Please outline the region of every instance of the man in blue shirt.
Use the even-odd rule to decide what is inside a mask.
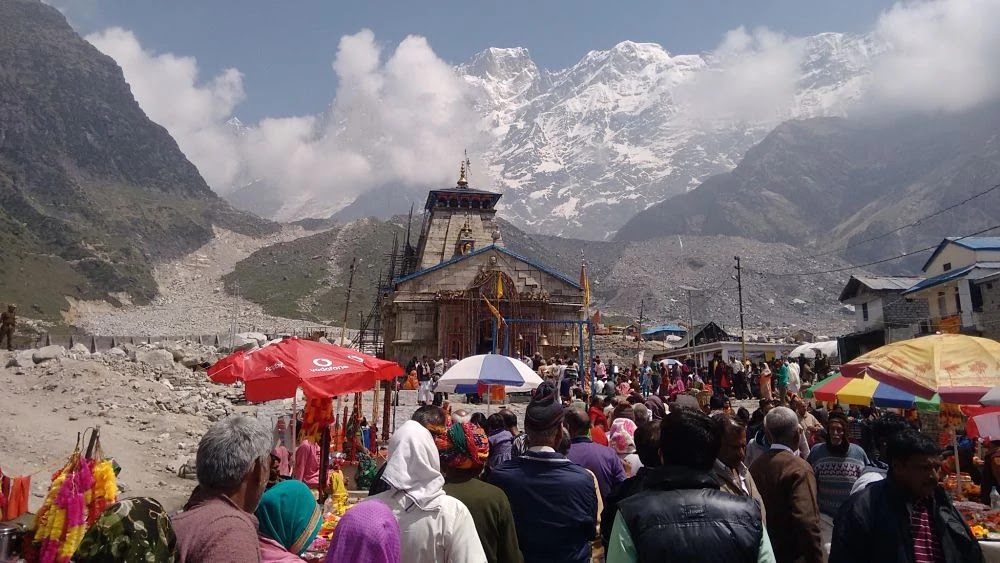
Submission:
[[[572,461],[589,470],[596,476],[602,499],[608,495],[613,487],[625,480],[626,476],[623,463],[614,450],[604,445],[594,443],[589,436],[590,428],[590,419],[587,413],[581,409],[567,409],[565,423],[571,439],[571,445],[567,457]]]
[[[491,471],[489,481],[503,490],[507,495],[514,518],[519,544],[525,563],[589,563],[591,559],[591,541],[596,533],[598,503],[594,475],[556,451],[563,438],[563,410],[555,386],[544,382],[535,392],[526,410],[524,425],[530,446],[525,454],[504,462]]]

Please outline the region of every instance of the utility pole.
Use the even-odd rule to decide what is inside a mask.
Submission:
[[[356,268],[356,257],[352,257],[352,261],[350,267],[350,274],[346,297],[344,314],[341,337],[341,346],[346,346],[346,335],[349,310],[351,295],[353,284],[353,280]]]
[[[688,356],[695,360],[695,367],[697,371],[698,365],[697,361],[694,357],[692,349],[694,345],[694,331],[692,299],[692,292],[699,291],[698,289],[690,286],[682,285],[678,287],[687,292],[687,297],[689,318],[689,322],[687,338],[688,339],[687,346],[689,350]]]
[[[746,340],[744,322],[744,315],[742,289],[741,260],[739,256],[734,256],[736,263],[735,269],[737,270],[736,280],[738,284],[738,295],[739,311],[741,335],[741,362],[746,359]]]
[[[642,328],[644,317],[644,298],[642,298],[640,302],[640,312],[638,322],[638,327],[636,343],[637,354],[636,359],[638,363],[639,360],[639,354],[641,346],[642,338]]]

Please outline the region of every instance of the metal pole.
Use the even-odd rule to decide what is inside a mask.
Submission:
[[[642,329],[644,317],[644,297],[640,302],[640,312],[638,322],[638,330],[636,343],[636,360],[638,364],[638,362],[642,339]]]
[[[346,346],[346,334],[349,310],[354,275],[356,268],[356,257],[352,257],[352,261],[350,267],[350,274],[346,297],[340,346]]]
[[[737,272],[739,311],[741,335],[741,352],[742,356],[741,361],[745,360],[746,356],[746,340],[744,322],[744,316],[741,273],[741,260],[739,256],[734,256],[736,263],[735,268]]]
[[[579,384],[583,385],[585,380],[583,379],[589,371],[589,366],[585,366],[584,361],[583,325],[583,321],[577,323],[578,339],[579,346],[578,347],[578,378],[580,379]],[[591,393],[588,393],[588,401],[589,399],[589,395],[592,393],[593,387],[590,387]],[[588,370],[588,372],[583,372],[584,368]]]
[[[587,321],[587,340],[589,341],[590,351],[590,356],[587,360],[587,369],[590,370],[590,364],[594,359],[594,323]],[[592,371],[590,373],[590,389],[597,389],[597,373]]]
[[[497,349],[498,324],[495,317],[492,321],[492,353],[496,355]]]

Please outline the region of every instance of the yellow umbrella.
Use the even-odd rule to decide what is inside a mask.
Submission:
[[[994,340],[964,335],[938,334],[888,344],[855,359],[841,366],[841,373],[848,377],[862,377],[866,373],[876,380],[927,399],[939,392],[942,403],[965,404],[976,404],[983,395],[993,387],[1000,384],[1000,343]]]

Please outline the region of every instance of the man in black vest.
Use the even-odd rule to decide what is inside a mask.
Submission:
[[[661,465],[647,474],[644,490],[620,502],[609,541],[607,563],[621,563],[663,561],[748,563],[775,561],[758,506],[752,498],[736,496],[722,491],[711,473],[722,442],[722,429],[717,422],[696,410],[680,409],[672,412],[662,420],[660,437]]]

